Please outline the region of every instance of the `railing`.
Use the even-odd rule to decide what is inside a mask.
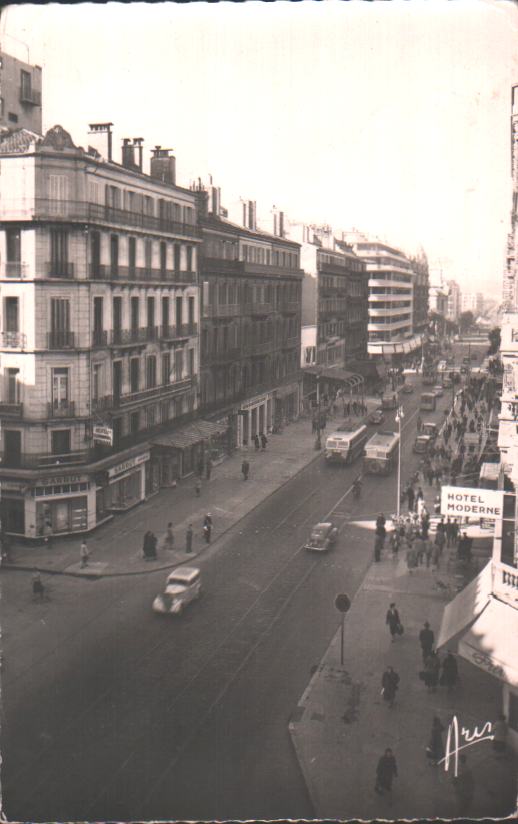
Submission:
[[[109,346],[120,346],[140,344],[145,344],[146,342],[159,340],[159,326],[149,326],[130,329],[115,329],[110,331],[109,342]]]
[[[110,281],[117,280],[135,282],[163,282],[181,284],[191,284],[196,282],[196,271],[169,270],[155,269],[147,267],[133,267],[120,265],[114,266],[110,264],[90,264],[89,269],[89,275],[91,279],[96,279]]]
[[[23,417],[23,404],[21,403],[0,402],[0,418],[4,417],[21,418]]]
[[[153,230],[162,233],[167,233],[197,238],[201,236],[201,229],[194,224],[173,221],[166,218],[89,202],[66,200],[59,201],[41,198],[35,198],[35,218],[46,218],[51,217],[52,220],[75,221],[94,223],[104,223],[121,225]]]
[[[56,403],[51,402],[47,403],[47,418],[67,418],[75,416],[75,401],[61,401]]]
[[[107,395],[97,398],[93,398],[91,402],[92,411],[102,411],[107,410],[113,408],[113,395]]]
[[[26,335],[20,332],[4,331],[0,334],[0,340],[2,348],[18,348],[23,349],[26,345]]]
[[[11,278],[22,279],[26,277],[27,268],[27,264],[19,261],[3,261],[0,265],[0,277],[5,278]]]
[[[19,99],[21,103],[26,103],[37,106],[41,106],[41,91],[33,89],[29,87],[25,87],[22,85],[19,89]]]
[[[18,456],[9,456],[4,453],[1,459],[3,468],[26,468],[30,469],[39,468],[54,468],[58,466],[83,464],[88,461],[88,450],[81,450],[79,451],[69,452],[62,454],[39,453],[31,454],[22,454]]]
[[[191,388],[193,381],[192,377],[188,377],[169,384],[164,384],[139,391],[121,395],[118,400],[118,404],[116,403],[117,399],[114,397],[114,406],[122,406],[151,398],[159,398],[165,395],[177,394]]]
[[[201,356],[201,363],[209,365],[220,363],[228,363],[239,359],[241,351],[239,347],[234,347],[223,351],[209,351]]]
[[[181,324],[176,326],[168,325],[161,325],[159,337],[162,340],[172,340],[197,335],[197,330],[198,328],[196,323],[190,324]]]
[[[107,330],[94,329],[92,333],[92,347],[104,347],[108,345],[108,334]]]
[[[55,330],[47,333],[47,349],[52,350],[67,349],[74,348],[75,344],[75,336],[74,332],[66,330]]]
[[[241,306],[238,304],[208,304],[204,305],[203,310],[204,317],[233,317],[241,314]]]
[[[270,302],[254,302],[250,303],[246,303],[243,308],[244,310],[244,314],[257,315],[267,315],[273,313],[273,304]]]
[[[54,278],[66,278],[70,279],[74,277],[74,264],[67,261],[53,261],[46,263],[46,271],[47,277]]]

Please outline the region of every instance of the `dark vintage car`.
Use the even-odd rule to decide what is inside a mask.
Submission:
[[[309,539],[304,548],[308,550],[319,551],[326,551],[336,542],[338,534],[338,529],[330,522],[317,523],[313,528]]]
[[[372,412],[369,417],[368,419],[371,424],[373,424],[377,425],[383,423],[385,419],[385,417],[381,411],[382,410],[377,410],[373,412]]]

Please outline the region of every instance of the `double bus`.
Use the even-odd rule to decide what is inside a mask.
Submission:
[[[386,475],[390,473],[397,462],[398,454],[399,434],[387,431],[380,431],[371,437],[365,447],[363,467],[365,473]]]
[[[422,393],[420,400],[420,410],[435,411],[436,407],[436,394],[431,392],[429,393]]]
[[[363,454],[364,447],[367,439],[368,431],[366,426],[363,425],[356,429],[347,431],[338,430],[328,436],[326,440],[325,449],[325,458],[327,463],[337,463],[348,464],[353,462],[359,455]]]

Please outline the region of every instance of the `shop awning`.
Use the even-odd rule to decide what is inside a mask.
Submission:
[[[492,564],[490,560],[477,577],[466,586],[444,609],[440,630],[436,646],[437,650],[449,643],[458,641],[460,634],[468,629],[483,611],[491,599],[492,585]]]
[[[458,651],[461,656],[485,671],[514,687],[518,687],[518,610],[508,604],[492,599],[482,613],[459,643]]]
[[[228,426],[213,422],[204,420],[199,420],[185,425],[174,432],[158,436],[151,441],[153,446],[171,447],[183,449],[197,443],[210,439],[211,436],[217,436],[223,434],[227,431]]]
[[[350,372],[359,374],[365,378],[372,378],[378,381],[379,377],[379,373],[376,364],[372,361],[352,361],[346,365],[349,367]]]
[[[342,383],[346,383],[351,386],[358,386],[362,385],[364,381],[362,376],[339,368],[325,368],[316,366],[314,367],[308,367],[304,369],[304,373],[320,377],[329,380],[334,380]]]

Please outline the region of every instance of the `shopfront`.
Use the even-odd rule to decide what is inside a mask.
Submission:
[[[106,496],[106,509],[110,511],[126,511],[146,498],[146,465],[150,458],[150,451],[141,454],[115,465],[107,470],[108,486],[105,492]]]
[[[238,413],[237,442],[238,447],[252,445],[254,436],[268,433],[272,431],[273,417],[273,404],[274,398],[273,393],[267,393],[242,403]]]
[[[273,423],[283,425],[297,419],[299,414],[300,409],[301,387],[299,383],[294,383],[276,389],[274,393]]]
[[[29,485],[25,482],[10,480],[1,480],[1,498],[0,517],[3,530],[10,534],[25,535],[25,496]]]
[[[85,474],[67,476],[59,475],[38,478],[31,486],[26,504],[25,521],[30,537],[41,537],[47,535],[62,535],[79,532],[85,532],[95,526],[95,484],[92,478]]]
[[[160,486],[165,487],[175,485],[177,480],[187,477],[195,472],[201,462],[205,466],[209,456],[213,463],[217,463],[222,453],[228,449],[229,426],[227,418],[220,422],[198,420],[179,428],[174,433],[157,436],[152,442],[152,456],[158,468],[158,475]]]

